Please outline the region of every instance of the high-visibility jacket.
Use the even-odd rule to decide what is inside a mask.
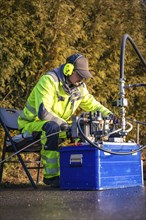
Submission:
[[[43,75],[34,88],[31,93],[28,99],[25,107],[23,111],[18,120],[19,128],[22,129],[27,123],[40,120],[43,121],[50,121],[54,120],[60,124],[65,121],[68,121],[75,112],[79,106],[83,111],[100,111],[104,117],[105,116],[112,113],[97,101],[95,99],[88,91],[84,82],[79,87],[75,87],[69,92],[71,93],[65,91],[65,84],[63,80],[65,80],[62,69],[63,65],[53,70],[49,74]]]
[[[81,83],[81,85],[77,87],[70,88],[66,82],[65,77],[63,73],[63,69],[64,65],[61,66],[52,70],[46,74],[42,76],[36,85],[33,89],[26,103],[26,105],[18,119],[18,124],[20,129],[24,132],[26,131],[31,133],[34,131],[42,131],[42,135],[45,135],[42,130],[42,126],[48,121],[56,121],[59,125],[64,122],[68,122],[79,106],[83,111],[89,112],[90,111],[100,111],[104,117],[105,116],[112,113],[112,112],[98,102],[88,91],[86,87],[85,83]],[[49,172],[46,171],[48,166],[50,166],[47,161],[55,161],[59,154],[56,152],[49,151],[42,149],[42,158],[45,158],[44,161],[45,170],[44,173],[47,177],[58,175],[59,170],[58,167],[60,165],[53,165],[52,170],[54,169],[54,173],[52,172],[50,167],[48,168]],[[45,140],[43,140],[41,144],[45,144]],[[57,166],[58,172],[55,171]]]

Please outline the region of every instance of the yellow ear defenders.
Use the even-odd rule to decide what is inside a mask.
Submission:
[[[74,65],[70,63],[66,63],[68,64],[65,64],[63,71],[63,72],[65,76],[69,76],[72,75],[74,67]]]
[[[72,75],[74,68],[74,64],[75,62],[78,58],[84,56],[80,54],[73,54],[75,55],[71,55],[71,56],[67,58],[66,63],[63,69],[63,72],[65,76],[69,76]]]

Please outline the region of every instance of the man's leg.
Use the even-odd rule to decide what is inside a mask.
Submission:
[[[32,122],[27,124],[24,128],[22,132],[24,132],[28,131],[29,133],[38,132],[42,131],[41,139],[42,147],[41,154],[42,158],[42,162],[44,167],[43,174],[44,172],[44,180],[50,180],[50,177],[53,181],[55,177],[55,181],[55,184],[52,184],[55,187],[59,186],[59,178],[58,178],[60,174],[59,158],[59,154],[58,152],[54,150],[54,151],[47,149],[46,150],[46,145],[49,141],[49,137],[47,138],[46,139],[46,135],[49,135],[49,132],[55,133],[54,132],[55,129],[50,130],[49,126],[46,124],[50,122],[46,122],[38,121],[36,122]],[[46,184],[51,185],[51,182],[52,181],[44,181]],[[58,180],[56,185],[56,180],[56,176]],[[53,149],[53,145],[52,147],[51,149]],[[53,137],[52,135],[50,138]],[[55,139],[57,138],[56,136]],[[45,130],[44,128],[45,126]],[[53,144],[53,142],[51,143]],[[56,149],[56,146],[55,147]]]

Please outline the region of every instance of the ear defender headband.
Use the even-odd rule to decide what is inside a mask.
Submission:
[[[63,69],[63,72],[65,76],[68,76],[72,75],[74,68],[74,64],[76,61],[78,59],[84,55],[78,54],[73,54],[75,55],[71,55],[71,56],[67,58],[66,63]]]

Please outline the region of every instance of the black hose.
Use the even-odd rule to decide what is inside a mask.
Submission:
[[[124,79],[124,65],[125,51],[126,41],[129,40],[136,52],[138,56],[146,68],[146,62],[138,49],[135,44],[132,38],[127,34],[125,34],[122,40],[121,50],[120,59],[120,78],[123,79]]]
[[[146,125],[146,122],[141,122],[133,119],[127,118],[126,119],[128,120],[136,123],[137,124]]]
[[[95,147],[102,151],[103,151],[110,154],[119,155],[128,155],[136,153],[144,149],[145,147],[146,149],[146,145],[143,146],[136,150],[132,150],[131,152],[116,152],[104,149],[100,147],[95,143],[94,143],[87,138],[83,132],[80,126],[80,122],[83,121],[84,121],[84,119],[80,117],[77,121],[77,126],[82,136],[91,146],[91,147]]]
[[[142,87],[142,86],[146,87],[146,84],[141,83],[139,84],[132,84],[126,85],[123,87],[127,89],[128,88],[135,87],[133,88],[138,87]]]

